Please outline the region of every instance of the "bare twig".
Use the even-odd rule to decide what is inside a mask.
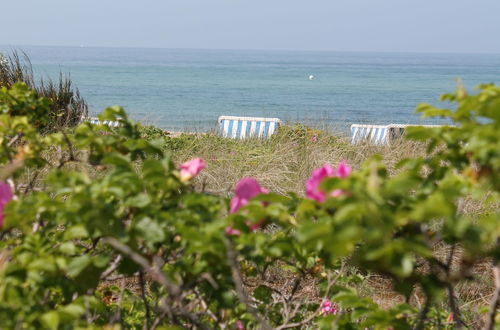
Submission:
[[[486,329],[489,330],[493,330],[495,327],[495,323],[497,311],[500,307],[500,264],[496,263],[493,267],[493,273],[495,285],[495,289],[492,300],[491,300]],[[500,247],[500,237],[497,240],[497,248]]]
[[[306,274],[307,273],[301,272],[299,276],[298,276],[294,279],[292,289],[290,294],[288,298],[287,299],[288,303],[293,298]]]
[[[145,307],[146,318],[145,329],[149,329],[151,324],[151,319],[149,302],[148,302],[146,293],[145,284],[144,273],[143,271],[139,271],[139,282],[141,290],[141,296],[144,303]]]
[[[452,284],[448,282],[446,285],[447,290],[448,294],[448,303],[451,310],[453,314],[453,318],[455,326],[455,328],[460,329],[465,326],[466,326],[461,317],[460,311],[456,302],[456,298],[455,296],[453,284]]]
[[[90,313],[90,306],[89,302],[88,295],[85,295],[84,298],[85,312],[86,320],[89,325],[91,325],[93,321],[93,319]]]
[[[420,330],[424,329],[425,323],[426,318],[430,308],[430,299],[428,295],[426,293],[426,300],[423,307],[420,311],[417,324],[415,328],[416,330]]]
[[[102,239],[102,241],[128,257],[144,269],[143,270],[149,274],[151,278],[165,288],[169,295],[164,297],[160,307],[163,311],[163,315],[169,315],[170,319],[175,319],[176,315],[184,318],[201,329],[206,329],[205,325],[199,322],[197,316],[184,309],[182,305],[182,291],[180,287],[169,280],[159,268],[153,265],[144,257],[130,248],[130,247],[122,243],[114,237],[106,237]],[[153,328],[159,325],[164,316],[163,316],[155,321],[152,327]],[[173,307],[177,304],[177,308],[174,313]]]
[[[35,182],[38,177],[40,173],[40,171],[36,171],[26,188],[24,192],[24,195],[28,194],[28,193],[34,189]]]
[[[65,132],[62,132],[64,139],[64,140],[68,147],[69,155],[69,160],[76,160],[76,156],[75,158],[73,151],[73,146],[69,138]]]
[[[453,244],[449,253],[446,265],[446,272],[447,280],[446,287],[448,294],[448,303],[451,310],[453,314],[453,318],[456,329],[460,329],[464,326],[466,326],[462,319],[461,315],[460,310],[456,302],[456,298],[453,283],[451,283],[450,278],[452,267],[453,259],[456,248],[456,244]]]
[[[1,168],[0,169],[0,181],[4,181],[9,177],[16,171],[24,165],[24,161],[16,159],[7,164]]]
[[[122,260],[122,255],[118,255],[112,262],[110,266],[101,274],[100,279],[103,280],[107,279],[119,266]]]
[[[152,279],[160,284],[166,288],[169,293],[173,298],[177,299],[181,296],[181,292],[180,287],[170,281],[160,270],[155,267],[152,267],[147,259],[142,256],[134,251],[128,246],[122,243],[115,238],[111,237],[105,237],[102,241],[110,245],[118,251],[124,254],[130,258],[139,265],[147,272],[150,274]]]
[[[275,330],[279,330],[292,328],[296,328],[300,327],[309,323],[320,314],[321,310],[321,303],[316,310],[308,317],[300,322],[288,323],[287,324],[288,320],[282,325],[278,326]],[[323,296],[322,301],[324,301],[328,296],[331,288],[336,282],[343,272],[343,265],[344,267],[343,263],[342,266],[337,275],[332,281],[331,276],[329,273],[328,283],[327,287]],[[296,312],[295,310],[294,315]]]
[[[117,304],[117,308],[111,320],[110,321],[111,324],[117,323],[121,323],[121,307],[124,293],[125,289],[125,281],[122,280],[122,286],[121,284],[120,294],[118,298]]]
[[[270,325],[267,322],[260,314],[251,304],[249,300],[245,291],[241,274],[237,259],[236,252],[230,240],[226,239],[225,241],[226,245],[228,262],[232,272],[232,276],[238,298],[246,307],[249,312],[253,315],[260,325],[260,329],[271,329]]]
[[[16,134],[8,143],[7,146],[8,147],[10,148],[17,140],[23,136],[23,134],[21,133]]]
[[[220,328],[224,328],[224,324],[221,324],[219,321],[218,317],[209,309],[208,305],[204,299],[202,295],[196,287],[194,290],[194,291],[200,301],[201,304],[206,313],[217,323],[218,323]]]
[[[448,256],[447,262],[446,264],[447,266],[446,271],[448,276],[450,275],[452,267],[454,253],[456,248],[456,244],[452,244],[450,252]]]
[[[156,329],[161,323],[164,319],[166,317],[167,313],[168,312],[164,311],[154,320],[152,327],[151,325],[151,329]]]

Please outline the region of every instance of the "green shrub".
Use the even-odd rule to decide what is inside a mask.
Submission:
[[[205,165],[200,158],[177,166],[171,160],[172,146],[164,148],[169,138],[130,122],[122,107],[105,108],[99,119],[120,121],[122,125],[115,129],[84,123],[72,130],[43,135],[35,127],[47,119],[47,98],[37,98],[23,83],[0,89],[0,135],[2,140],[0,180],[10,180],[16,198],[11,201],[8,183],[0,184],[0,206],[2,221],[0,248],[0,319],[4,328],[37,329],[60,329],[120,326],[126,328],[248,328],[395,329],[452,328],[471,324],[473,315],[461,307],[455,293],[458,285],[477,281],[472,266],[490,259],[497,265],[500,258],[498,244],[500,145],[500,88],[484,84],[477,95],[469,96],[460,90],[443,98],[457,103],[455,112],[424,105],[418,108],[426,116],[438,115],[452,118],[458,125],[435,128],[413,128],[408,137],[428,142],[428,154],[400,162],[398,174],[390,175],[378,156],[374,157],[352,173],[347,163],[319,168],[306,183],[306,197],[269,192],[253,178],[243,178],[236,187],[232,200],[195,190],[192,181]],[[407,302],[384,307],[354,289],[371,274],[378,274],[387,278]],[[479,200],[486,204],[485,212],[470,215],[461,208],[465,199]],[[43,189],[36,190],[26,178],[44,170]],[[210,136],[181,138],[183,144],[199,137],[236,145],[235,141]],[[484,317],[492,330],[496,316],[494,307]],[[435,250],[440,244],[450,248],[444,257]],[[97,178],[90,178],[89,167],[104,172]],[[422,297],[420,306],[409,302],[416,293]]]

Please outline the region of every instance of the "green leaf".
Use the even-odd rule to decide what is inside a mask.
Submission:
[[[59,314],[62,322],[71,322],[71,321],[79,319],[85,312],[85,308],[79,304],[73,303],[74,304],[67,305],[62,307],[58,309]]]
[[[151,246],[156,243],[161,242],[165,240],[165,235],[162,227],[155,221],[148,217],[144,217],[134,226],[136,230],[139,234],[145,240],[147,244]]]
[[[44,328],[51,330],[57,330],[60,322],[59,315],[56,311],[51,311],[44,314],[40,317],[40,320]]]
[[[88,255],[84,255],[75,258],[69,263],[67,272],[70,277],[75,277],[79,275],[83,270],[92,264],[92,258]]]
[[[88,234],[87,230],[84,225],[76,225],[67,229],[64,234],[64,239],[67,240],[75,239],[80,238],[87,238]]]
[[[72,242],[65,242],[60,245],[59,249],[61,252],[62,253],[67,255],[71,255],[76,253],[76,247],[74,243]]]
[[[272,296],[272,289],[264,285],[261,285],[255,289],[253,293],[253,296],[258,300],[266,304],[269,304],[271,300]]]
[[[143,208],[147,206],[147,205],[151,203],[151,200],[149,196],[145,193],[140,193],[136,195],[129,198],[125,201],[125,205],[131,207]]]

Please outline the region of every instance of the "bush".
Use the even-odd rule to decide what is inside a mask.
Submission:
[[[192,182],[206,164],[200,158],[175,166],[160,139],[144,140],[142,127],[129,121],[125,111],[118,107],[107,108],[99,119],[122,122],[117,130],[84,122],[72,131],[62,131],[42,136],[35,127],[46,120],[48,99],[36,97],[24,84],[0,89],[0,134],[2,141],[0,180],[1,239],[0,272],[0,319],[4,328],[55,329],[120,326],[127,328],[278,328],[372,328],[376,329],[443,328],[466,326],[476,321],[467,309],[461,309],[455,288],[463,283],[478,281],[472,269],[477,263],[492,260],[499,276],[499,195],[498,174],[500,170],[500,88],[484,84],[477,95],[468,95],[461,89],[443,98],[458,104],[455,112],[424,105],[418,108],[425,116],[446,116],[456,121],[456,126],[410,129],[408,137],[428,142],[428,154],[402,161],[396,174],[391,176],[376,156],[354,171],[344,162],[335,167],[327,165],[314,171],[306,185],[306,196],[270,193],[253,178],[241,178],[231,200],[195,190]],[[379,274],[390,280],[395,290],[407,300],[386,309],[354,289],[369,274]],[[482,312],[487,326],[493,330],[500,291],[498,286],[489,311]],[[470,215],[462,207],[465,199],[479,200],[486,205],[482,213]],[[43,190],[36,190],[28,178],[45,175]],[[436,252],[437,245],[446,245],[449,252],[444,257]],[[409,303],[414,294],[422,297],[420,306]],[[96,178],[90,178],[90,168],[102,173]]]
[[[88,116],[88,107],[86,102],[81,96],[77,88],[75,88],[69,76],[64,76],[61,72],[57,82],[50,79],[40,79],[39,83],[36,82],[29,57],[25,54],[21,56],[15,51],[10,57],[0,57],[0,87],[5,87],[9,88],[17,82],[23,82],[30,88],[36,91],[38,96],[48,98],[51,102],[50,106],[49,119],[44,127],[39,127],[45,132],[51,132],[59,130],[65,127],[71,127],[75,126],[81,122],[82,118]]]

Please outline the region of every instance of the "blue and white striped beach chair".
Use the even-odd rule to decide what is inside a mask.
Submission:
[[[440,127],[443,125],[422,125],[400,124],[378,125],[373,125],[351,124],[351,140],[352,144],[356,144],[362,142],[368,142],[377,145],[386,145],[390,144],[390,142],[403,136],[407,127],[413,126],[426,127]]]
[[[242,139],[254,137],[261,138],[268,138],[276,131],[281,124],[281,120],[277,118],[249,117],[225,116],[220,116],[218,119],[219,131],[223,137]]]
[[[369,142],[378,145],[389,144],[389,125],[371,125],[355,124],[351,124],[351,140],[352,144],[356,144],[362,142]]]
[[[101,122],[98,117],[87,117],[89,118],[85,118],[84,121],[87,121],[95,125],[105,125],[109,127],[118,127],[121,125],[120,122],[107,120]]]

